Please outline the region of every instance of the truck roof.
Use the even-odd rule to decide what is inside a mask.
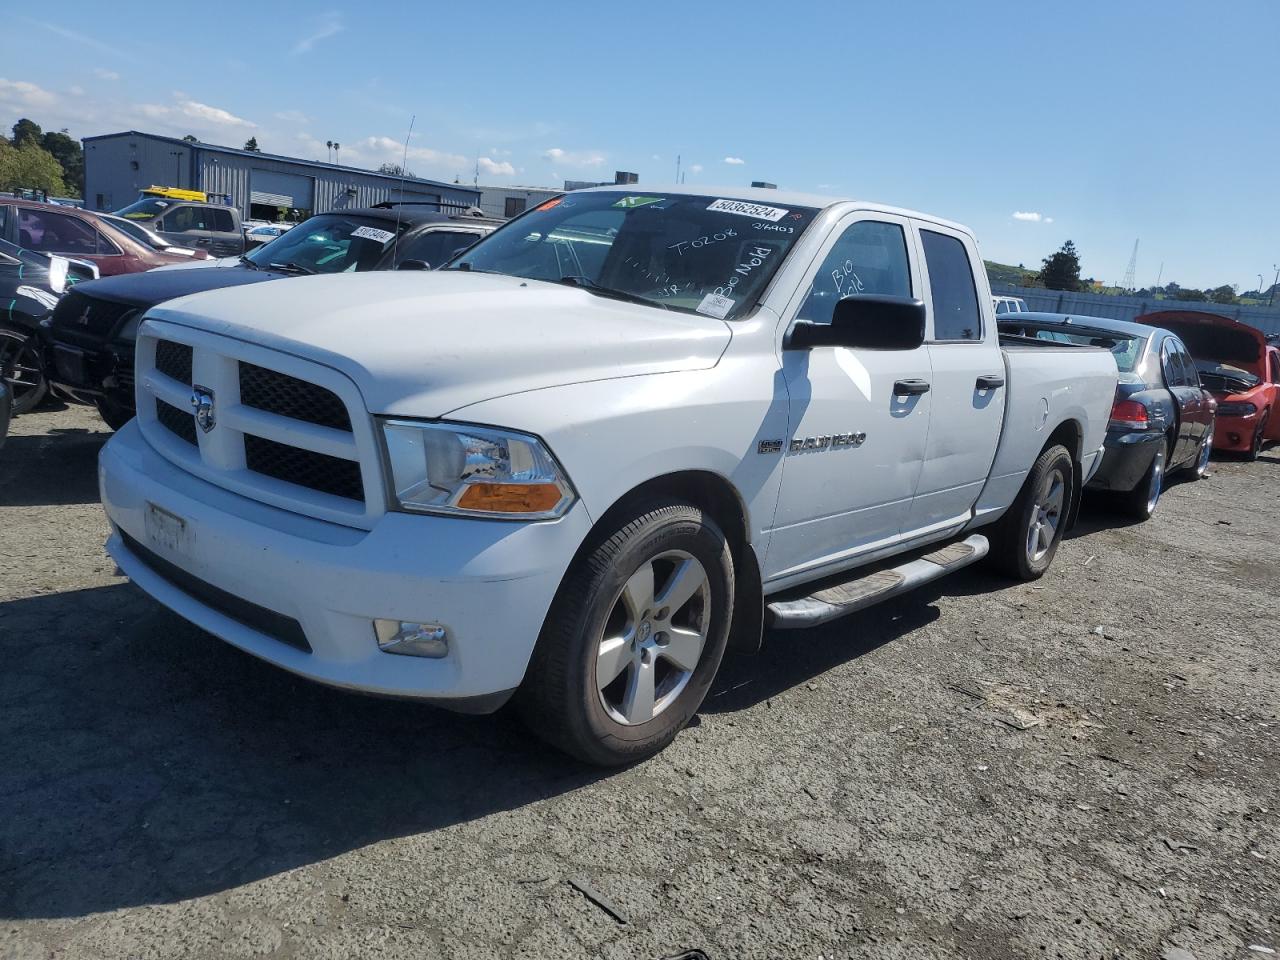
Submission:
[[[734,186],[722,186],[647,184],[607,184],[572,192],[617,192],[715,196],[772,206],[801,206],[822,209],[842,203],[854,204],[857,208],[928,221],[966,233],[973,233],[967,226],[928,213],[847,197],[816,194],[770,188],[757,188]]]

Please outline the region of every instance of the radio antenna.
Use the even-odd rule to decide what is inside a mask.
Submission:
[[[417,115],[411,115],[411,120],[405,141],[400,172],[400,195],[396,210],[396,219],[395,236],[393,240],[393,254],[391,262],[393,270],[397,265],[398,244],[404,201],[404,190],[407,173],[407,152]]]

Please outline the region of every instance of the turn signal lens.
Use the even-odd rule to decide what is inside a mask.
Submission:
[[[1150,424],[1148,412],[1146,408],[1141,402],[1127,399],[1117,399],[1114,404],[1110,419],[1110,427],[1117,428],[1140,430],[1147,429]]]
[[[492,484],[477,482],[468,485],[455,505],[462,509],[509,513],[546,513],[554,510],[562,499],[563,493],[559,487],[552,483],[534,484]]]

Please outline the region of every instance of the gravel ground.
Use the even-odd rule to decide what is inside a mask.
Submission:
[[[19,418],[0,460],[0,956],[8,958],[415,957],[660,958],[698,947],[712,959],[762,957],[1132,957],[1263,958],[1280,950],[1280,685],[1274,608],[1280,576],[1280,449],[1256,463],[1217,462],[1209,480],[1172,487],[1153,522],[1133,526],[1090,510],[1042,582],[1016,587],[975,571],[823,629],[769,636],[762,655],[728,661],[697,723],[658,759],[613,775],[583,768],[529,741],[511,719],[459,717],[409,703],[347,695],[292,678],[183,623],[119,578],[100,548],[107,528],[96,502],[95,455],[107,436],[89,410],[74,408]],[[618,920],[571,881],[612,905]]]

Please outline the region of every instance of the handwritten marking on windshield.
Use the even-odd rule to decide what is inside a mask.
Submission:
[[[697,249],[732,238],[736,238],[738,234],[731,228],[726,228],[722,231],[708,236],[703,236],[690,241],[680,241],[674,244],[668,245],[667,249],[675,250],[679,256],[683,256],[686,248]]]
[[[720,296],[731,296],[737,284],[743,279],[749,276],[753,270],[762,265],[772,252],[773,248],[762,245],[758,245],[747,250],[743,261],[733,271],[734,275],[730,277],[725,284],[715,289],[713,293]]]

